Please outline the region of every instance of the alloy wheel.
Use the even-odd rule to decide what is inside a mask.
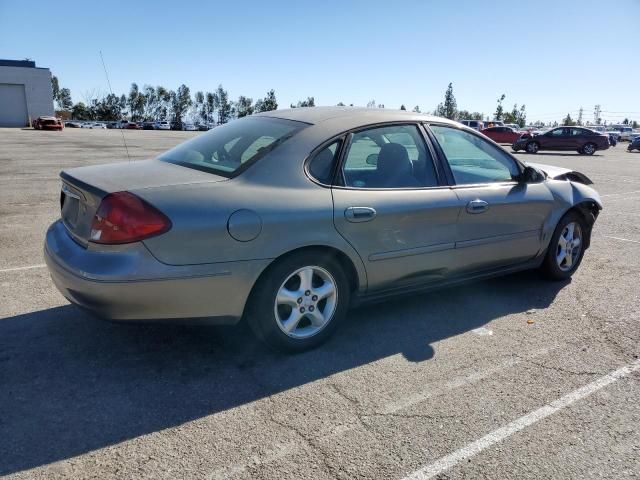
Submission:
[[[588,144],[583,147],[583,152],[588,155],[592,155],[595,151],[593,144]]]
[[[570,271],[573,267],[575,263],[579,258],[582,247],[582,231],[580,225],[576,222],[569,222],[564,228],[558,240],[558,243],[556,249],[556,261],[559,269],[565,272]]]
[[[292,338],[301,339],[312,337],[322,330],[331,320],[336,310],[338,295],[338,290],[336,282],[332,275],[322,267],[316,266],[305,266],[290,274],[278,289],[274,306],[274,313],[279,328],[287,335]]]

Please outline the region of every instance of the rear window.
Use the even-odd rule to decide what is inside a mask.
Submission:
[[[247,166],[273,150],[307,125],[301,122],[267,117],[246,117],[220,126],[179,145],[159,156],[160,160],[178,165],[224,176],[231,177],[240,172],[242,168]]]

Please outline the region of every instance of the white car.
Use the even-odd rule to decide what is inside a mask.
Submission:
[[[633,128],[627,125],[612,125],[611,128],[616,131],[620,133],[619,138],[621,140],[629,141],[630,137],[633,132]]]
[[[154,124],[154,128],[157,130],[170,130],[170,123],[167,121],[159,121]]]
[[[182,126],[182,130],[185,131],[197,131],[198,129],[195,124],[191,123],[183,123]]]

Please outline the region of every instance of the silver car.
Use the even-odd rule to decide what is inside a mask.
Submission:
[[[236,120],[200,135],[151,160],[68,169],[62,172],[61,219],[51,225],[46,235],[45,256],[54,283],[67,299],[105,318],[130,321],[164,319],[232,324],[244,318],[260,338],[279,349],[298,351],[317,346],[332,334],[353,304],[537,267],[550,279],[567,279],[576,271],[589,244],[592,227],[603,205],[587,176],[567,169],[522,163],[474,129],[440,118],[400,111],[317,107],[267,112]]]

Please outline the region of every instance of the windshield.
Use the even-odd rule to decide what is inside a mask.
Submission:
[[[159,160],[228,177],[234,176],[249,165],[277,147],[307,125],[301,122],[267,117],[246,117],[215,128],[207,132],[179,145],[159,156]]]

